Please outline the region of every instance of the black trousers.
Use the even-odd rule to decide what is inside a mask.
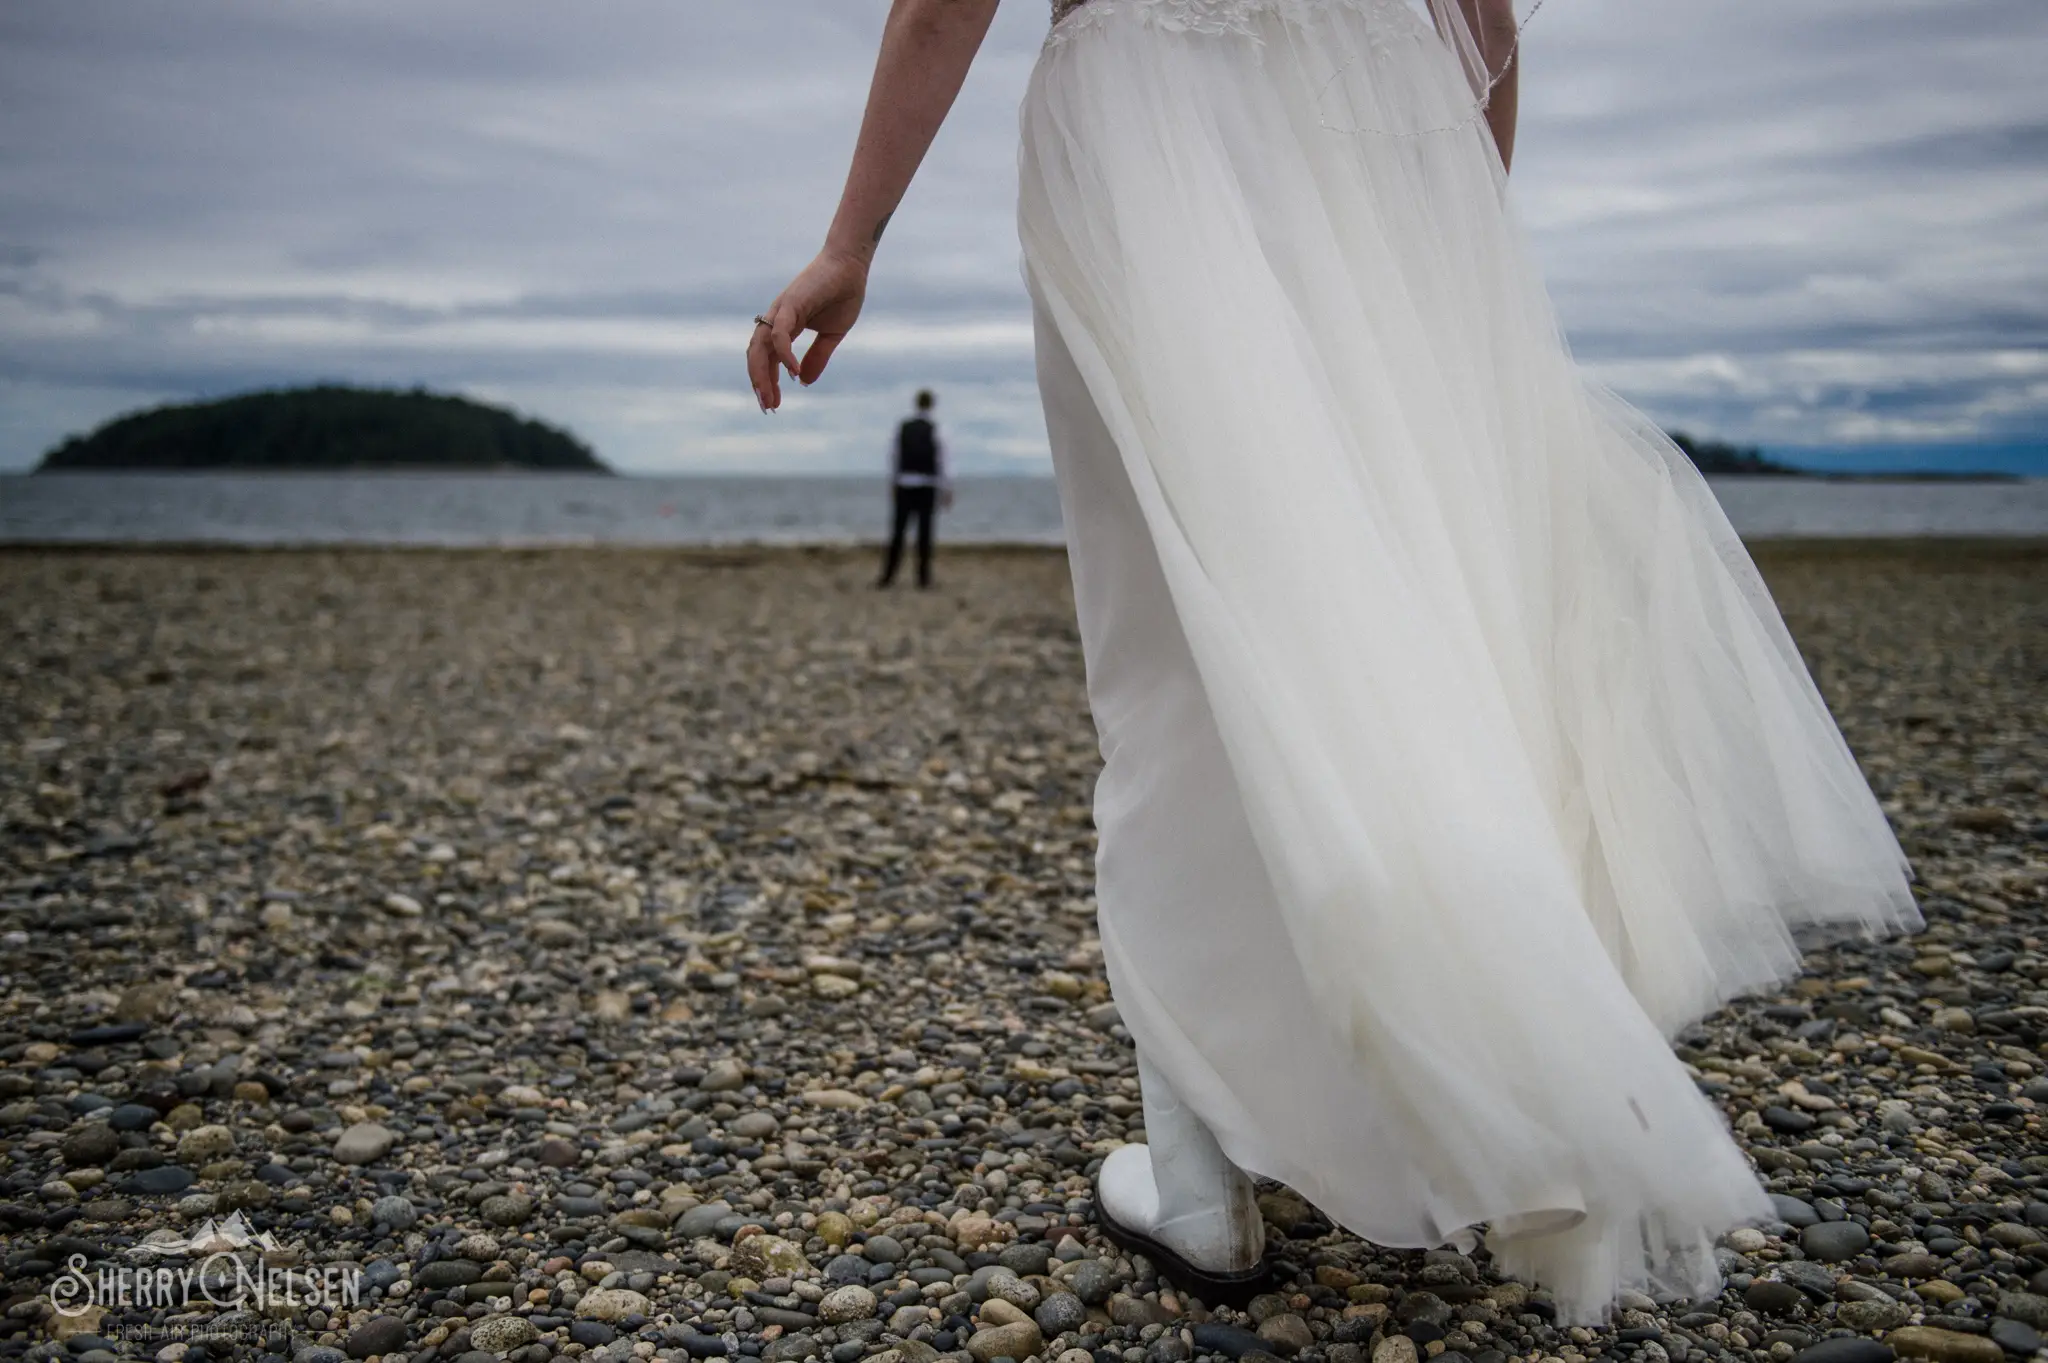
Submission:
[[[899,486],[894,489],[894,509],[892,533],[879,584],[885,587],[892,582],[901,561],[908,526],[913,516],[917,521],[918,584],[922,587],[930,586],[934,522],[938,489],[932,486]]]

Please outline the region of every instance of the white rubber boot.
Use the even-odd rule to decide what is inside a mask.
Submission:
[[[1179,1098],[1162,1075],[1139,1054],[1138,1064],[1148,1144],[1122,1146],[1106,1158],[1097,1177],[1096,1203],[1105,1231],[1112,1240],[1155,1261],[1165,1273],[1213,1305],[1255,1292],[1267,1277],[1262,1264],[1264,1229],[1251,1180],[1226,1157],[1209,1129]]]

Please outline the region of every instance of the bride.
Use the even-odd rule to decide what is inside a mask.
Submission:
[[[1564,1321],[1595,1322],[1624,1289],[1698,1298],[1717,1291],[1714,1239],[1770,1208],[1748,1163],[1666,1039],[1725,1000],[1792,976],[1805,932],[1882,934],[1918,926],[1901,853],[1745,552],[1690,463],[1643,417],[1577,373],[1504,196],[1517,97],[1512,0],[1507,0],[1058,0],[1021,112],[1020,233],[1094,715],[1106,763],[1096,792],[1099,924],[1112,990],[1138,1050],[1148,1144],[1121,1147],[1102,1164],[1095,1197],[1104,1232],[1214,1303],[1260,1286],[1262,1227],[1248,1175],[1281,1180],[1362,1238],[1395,1247],[1486,1244],[1500,1269],[1551,1288]],[[847,186],[822,251],[758,319],[747,363],[762,408],[779,405],[782,373],[814,383],[858,317],[870,261],[992,18],[996,0],[894,0]]]

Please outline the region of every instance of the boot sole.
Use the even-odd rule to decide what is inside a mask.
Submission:
[[[1106,1238],[1126,1252],[1142,1255],[1153,1263],[1169,1282],[1199,1298],[1207,1307],[1224,1306],[1241,1309],[1270,1285],[1274,1276],[1270,1261],[1263,1259],[1250,1269],[1217,1273],[1197,1268],[1169,1247],[1144,1234],[1118,1223],[1105,1209],[1098,1187],[1095,1191],[1095,1219]]]

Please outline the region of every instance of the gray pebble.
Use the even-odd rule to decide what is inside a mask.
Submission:
[[[1793,1363],[1891,1363],[1895,1356],[1894,1350],[1878,1341],[1848,1336],[1837,1336],[1822,1340],[1796,1353]]]
[[[2034,1354],[2044,1347],[2042,1335],[2035,1327],[2011,1318],[2000,1317],[1993,1320],[1988,1331],[1991,1338],[2009,1352],[2022,1355]]]
[[[1042,1243],[1029,1242],[1007,1245],[999,1254],[999,1264],[1022,1278],[1044,1276],[1049,1270],[1051,1255],[1050,1248]]]
[[[357,1360],[399,1352],[404,1346],[408,1337],[408,1328],[403,1320],[387,1315],[375,1317],[353,1329],[346,1339],[346,1351],[349,1357]]]
[[[1079,1297],[1072,1292],[1056,1291],[1044,1297],[1032,1314],[1034,1319],[1046,1337],[1051,1338],[1066,1332],[1079,1330],[1086,1321],[1087,1307]]]
[[[673,1229],[676,1236],[685,1240],[690,1240],[710,1236],[721,1220],[732,1214],[732,1207],[724,1201],[718,1200],[700,1205],[682,1214],[674,1224]]]
[[[366,1165],[381,1159],[392,1149],[397,1139],[396,1133],[377,1123],[361,1122],[347,1128],[337,1139],[332,1151],[334,1160],[344,1165]]]
[[[389,1227],[394,1231],[401,1232],[411,1229],[419,1219],[417,1210],[409,1198],[395,1193],[378,1198],[373,1204],[371,1216],[373,1223]]]
[[[1801,1248],[1811,1257],[1827,1263],[1843,1262],[1855,1257],[1871,1246],[1871,1238],[1867,1230],[1852,1221],[1818,1223],[1805,1228],[1800,1235]]]
[[[1102,1260],[1096,1259],[1083,1262],[1074,1270],[1068,1281],[1072,1292],[1084,1303],[1091,1306],[1100,1306],[1107,1302],[1118,1281],[1113,1266]]]
[[[1772,1193],[1770,1197],[1779,1220],[1792,1227],[1801,1229],[1817,1224],[1821,1218],[1812,1205],[1803,1199],[1780,1193]]]

